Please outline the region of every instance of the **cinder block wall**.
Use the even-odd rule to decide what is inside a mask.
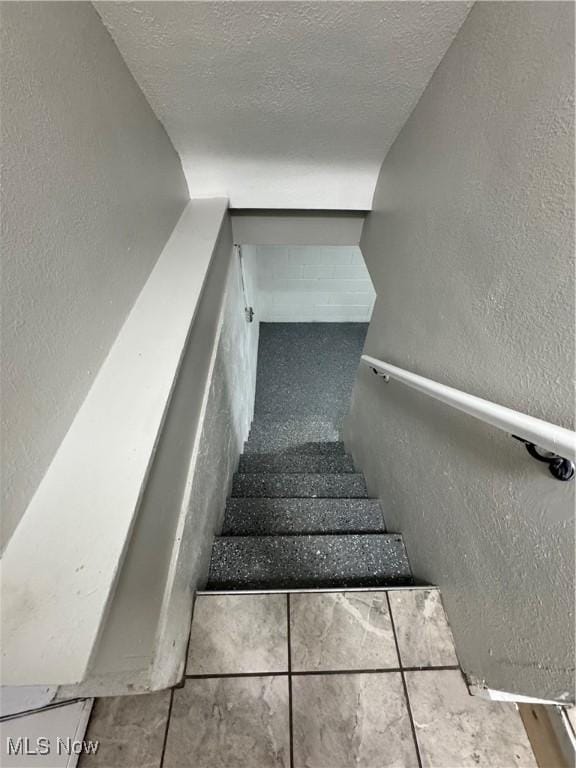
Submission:
[[[366,322],[370,319],[375,298],[375,292],[358,246],[243,246],[242,251],[247,273],[253,274],[255,289],[253,298],[258,319],[265,322]]]

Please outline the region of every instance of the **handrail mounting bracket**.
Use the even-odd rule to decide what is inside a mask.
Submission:
[[[531,457],[539,461],[548,464],[549,471],[555,479],[565,482],[574,479],[575,473],[575,466],[573,462],[554,453],[546,451],[543,452],[538,446],[531,442],[515,435],[512,435],[513,438],[523,443]]]
[[[390,377],[388,374],[381,372],[377,369],[373,367],[371,369],[374,374],[378,376],[382,379],[384,383],[389,383],[390,379]]]

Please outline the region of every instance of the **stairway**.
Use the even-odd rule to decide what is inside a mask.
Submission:
[[[356,324],[289,324],[261,324],[255,418],[233,481],[231,496],[227,502],[222,532],[213,545],[207,590],[247,590],[385,587],[411,585],[413,581],[401,535],[387,532],[379,500],[369,498],[363,474],[357,472],[339,437],[340,422],[348,405],[352,383],[363,340],[362,329],[348,327]],[[318,386],[318,375],[326,375],[326,366],[332,378],[323,386]]]
[[[214,542],[207,590],[369,587],[398,586],[413,583],[401,535],[386,532],[384,518],[378,500],[368,498],[364,477],[355,471],[350,455],[346,455],[343,443],[338,441],[296,442],[289,447],[271,423],[266,442],[266,451],[261,451],[261,424],[252,429],[233,482],[232,494],[227,503],[222,534]]]

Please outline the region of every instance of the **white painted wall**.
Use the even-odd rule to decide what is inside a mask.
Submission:
[[[242,253],[254,278],[256,288],[255,307],[258,320],[268,322],[369,322],[375,298],[375,293],[360,249],[355,246],[344,247],[334,246],[242,246]]]
[[[379,294],[365,347],[366,353],[435,380],[570,429],[574,424],[574,6],[570,3],[479,3],[474,7],[382,166],[372,212],[367,218],[360,244]],[[386,385],[363,366],[356,383],[346,439],[358,466],[365,471],[371,493],[382,497],[389,529],[403,532],[415,576],[440,586],[463,669],[493,689],[547,699],[574,698],[574,483],[559,483],[511,437],[398,384]]]
[[[471,7],[472,2],[325,2],[309,1],[290,3],[266,1],[243,3],[218,1],[214,2],[96,2],[96,6],[130,68],[171,137],[181,157],[191,196],[227,196],[234,208],[369,209],[382,158],[403,125]]]
[[[3,269],[1,290],[3,310],[1,331],[3,351],[1,421],[3,465],[2,488],[2,548],[13,533],[185,205],[188,195],[178,156],[90,3],[20,3],[2,3],[2,70],[0,99],[2,103],[2,187]]]
[[[258,245],[299,245],[303,246],[320,245],[358,246],[365,218],[364,212],[318,212],[293,210],[275,211],[252,211],[244,208],[243,210],[230,210],[234,242],[239,244]]]

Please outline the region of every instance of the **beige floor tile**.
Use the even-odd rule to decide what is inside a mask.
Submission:
[[[293,700],[294,768],[416,768],[417,758],[400,674],[396,672],[389,673],[316,675],[296,676],[292,680]]]
[[[286,595],[231,595],[199,596],[196,600],[190,640],[186,674],[234,674],[250,672],[264,673],[271,672],[286,672],[288,667],[287,608]]]
[[[82,754],[79,763],[80,768],[159,768],[164,740],[170,700],[170,690],[151,694],[119,697],[110,697],[96,699],[84,740],[99,740],[99,747],[95,755]]]
[[[424,768],[462,768],[484,766],[488,768],[536,768],[536,763],[518,712],[514,705],[488,701],[469,695],[465,682],[458,670],[432,670],[406,673],[407,687]]]
[[[408,667],[457,665],[458,661],[456,655],[451,631],[448,625],[438,590],[401,590],[389,592],[389,598],[397,635],[400,654],[403,665]]]
[[[215,678],[187,680],[184,688],[175,691],[163,768],[289,768],[289,713],[287,677],[249,677],[235,678]]]
[[[291,596],[290,609],[292,668],[297,671],[339,670],[354,669],[377,669],[395,667],[399,665],[385,592],[344,592],[332,593],[295,594]]]

